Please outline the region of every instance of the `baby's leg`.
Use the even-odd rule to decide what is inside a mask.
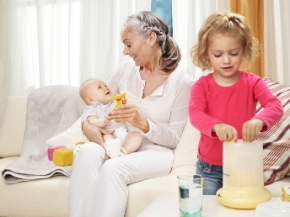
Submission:
[[[107,155],[111,158],[118,157],[120,154],[121,144],[121,140],[115,137],[115,136],[111,134],[107,134],[103,136],[105,137],[104,138],[105,142],[104,144]]]
[[[131,132],[126,135],[124,144],[123,146],[127,154],[137,151],[140,147],[142,142],[142,136],[140,132],[134,131],[136,132]]]

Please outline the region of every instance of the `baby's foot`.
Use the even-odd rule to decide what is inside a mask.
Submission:
[[[108,143],[108,147],[106,151],[108,156],[111,158],[118,157],[120,154],[121,144],[121,140],[117,138],[113,140],[110,140]]]

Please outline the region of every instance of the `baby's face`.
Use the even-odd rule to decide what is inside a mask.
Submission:
[[[97,101],[103,104],[107,104],[111,101],[110,99],[111,93],[105,82],[95,79],[87,84],[87,97],[91,98],[93,102],[95,102]]]

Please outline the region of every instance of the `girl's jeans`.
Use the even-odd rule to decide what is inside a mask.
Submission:
[[[215,195],[218,189],[222,188],[223,178],[223,170],[222,166],[219,166],[211,165],[199,159],[198,160],[196,166],[196,173],[201,175],[204,177],[203,190],[203,194],[206,195]]]

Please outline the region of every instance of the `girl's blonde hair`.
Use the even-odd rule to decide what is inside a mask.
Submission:
[[[253,33],[248,24],[245,17],[238,14],[225,12],[226,13],[215,13],[209,16],[205,21],[198,34],[198,38],[196,44],[192,48],[190,52],[192,59],[193,63],[204,70],[212,68],[210,63],[207,57],[208,48],[211,37],[216,33],[235,35],[240,39],[243,49],[243,58],[242,65],[250,64],[258,57],[259,53],[259,43],[257,39],[253,35]]]

